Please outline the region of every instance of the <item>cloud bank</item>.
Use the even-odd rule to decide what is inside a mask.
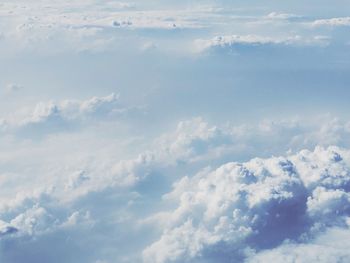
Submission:
[[[113,94],[103,97],[94,97],[85,101],[73,100],[66,100],[56,103],[52,101],[46,102],[40,102],[35,105],[33,109],[20,109],[17,111],[1,120],[1,124],[3,132],[9,132],[18,131],[21,133],[26,133],[30,131],[38,133],[44,132],[45,133],[56,132],[60,130],[64,130],[70,126],[82,125],[92,120],[99,121],[117,116],[119,116],[128,111],[128,109],[122,107],[119,103],[119,95]]]
[[[255,262],[349,262],[350,192],[349,50],[349,8],[345,0],[315,0],[309,5],[293,1],[249,1],[139,0],[122,2],[110,0],[2,0],[0,7],[0,262],[9,263],[210,263]]]
[[[306,250],[310,255],[310,260],[314,260],[312,251],[322,250],[326,257],[347,258],[346,243],[341,248],[341,254],[330,248],[325,251],[327,237],[346,236],[348,230],[350,202],[349,150],[328,145],[340,143],[344,145],[349,132],[347,124],[336,120],[321,128],[318,121],[310,127],[299,121],[263,122],[256,126],[214,126],[200,118],[180,121],[174,130],[157,137],[144,151],[129,159],[116,157],[113,149],[106,148],[90,154],[92,158],[76,150],[74,155],[69,154],[70,145],[61,145],[65,150],[52,161],[48,158],[52,141],[60,138],[73,143],[70,133],[50,138],[30,146],[29,150],[35,158],[28,161],[30,166],[38,166],[31,172],[25,166],[12,175],[2,174],[1,186],[15,188],[18,193],[4,192],[0,207],[2,259],[9,262],[37,261],[39,257],[31,253],[43,248],[58,247],[58,251],[65,252],[65,262],[72,262],[84,253],[86,262],[136,262],[154,263],[177,262],[204,262],[257,261],[265,262],[271,257],[293,260]],[[91,113],[101,113],[96,105],[108,105],[115,96],[107,96],[78,102],[79,106],[72,116],[87,116]],[[305,147],[311,148],[320,142],[321,137],[326,147],[317,146],[314,150],[298,150],[283,157],[255,158],[242,162],[230,162],[240,158],[245,159],[262,154],[264,148],[271,148],[263,154],[270,156],[279,150],[283,152],[293,145],[297,149]],[[53,253],[39,255],[49,262],[57,262]],[[46,160],[47,169],[39,169],[36,158]],[[110,110],[109,106],[98,119],[91,118],[90,122],[99,122]],[[12,157],[21,160],[23,153],[14,152]],[[16,185],[17,180],[23,180],[22,184]],[[54,145],[55,152],[62,149]],[[73,159],[69,163],[64,155]],[[126,241],[132,237],[133,245]],[[89,242],[84,238],[89,232]],[[106,122],[115,122],[107,117]],[[22,178],[32,178],[28,182]]]
[[[165,228],[160,239],[144,250],[144,262],[218,262],[227,262],[242,260],[257,252],[251,262],[266,262],[276,254],[277,260],[282,261],[283,256],[279,254],[284,250],[287,258],[293,262],[300,251],[312,249],[322,252],[322,246],[313,245],[328,231],[332,232],[337,227],[340,233],[346,235],[348,231],[350,201],[349,188],[349,151],[331,147],[327,149],[317,148],[313,152],[305,150],[286,158],[276,157],[268,159],[254,159],[246,163],[228,163],[214,170],[204,170],[191,178],[185,177],[176,183],[172,192],[163,197],[178,202],[176,209],[162,217]],[[327,257],[335,258],[335,262],[343,262],[350,255],[344,251],[340,255],[334,252]],[[271,252],[259,252],[274,248]],[[292,247],[291,251],[287,250],[287,246]],[[308,258],[303,258],[302,262],[306,262]],[[282,244],[289,241],[290,245]]]
[[[255,35],[232,35],[230,36],[218,36],[210,40],[196,40],[195,43],[198,51],[202,52],[208,50],[228,50],[249,48],[264,47],[288,47],[319,46],[323,46],[328,44],[329,38],[320,36],[316,36],[309,38],[305,38],[297,35],[289,37],[267,37]]]

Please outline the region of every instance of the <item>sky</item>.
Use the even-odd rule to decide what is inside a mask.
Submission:
[[[177,0],[138,0],[132,1],[94,0],[1,0],[0,9],[0,263],[182,263],[291,262],[350,262],[350,256],[350,79],[350,7],[346,0],[311,0],[306,3],[295,1]]]

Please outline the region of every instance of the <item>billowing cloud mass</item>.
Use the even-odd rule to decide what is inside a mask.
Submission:
[[[141,261],[148,262],[228,262],[232,259],[240,261],[266,260],[288,249],[287,259],[294,260],[302,250],[310,250],[310,260],[315,260],[311,251],[320,249],[329,257],[339,258],[335,250],[322,250],[327,235],[347,235],[349,218],[350,200],[349,151],[338,147],[317,147],[313,150],[303,150],[285,157],[255,158],[243,163],[231,162],[232,158],[242,158],[236,151],[237,146],[242,151],[252,151],[246,132],[238,133],[239,128],[230,127],[222,128],[210,125],[201,118],[180,122],[174,132],[170,132],[155,139],[153,149],[146,151],[133,159],[112,160],[91,168],[85,164],[78,170],[66,170],[57,181],[55,173],[63,170],[53,166],[51,172],[36,175],[31,182],[21,184],[17,195],[3,193],[3,200],[0,207],[2,217],[1,230],[2,241],[5,247],[11,246],[14,250],[3,250],[3,259],[16,262],[21,255],[37,261],[37,256],[28,254],[28,249],[36,250],[49,240],[48,246],[58,245],[62,251],[67,251],[67,245],[54,237],[69,234],[72,239],[69,246],[87,246],[81,248],[88,260],[103,258],[108,262],[120,261],[124,257],[125,262]],[[266,123],[247,129],[254,132],[254,138],[261,136],[261,140],[282,135],[289,129],[297,136],[310,137],[303,128],[295,129],[296,124],[273,124],[273,134]],[[150,234],[133,246],[134,252],[130,258],[109,242],[121,242],[130,235],[138,239],[143,231]],[[65,262],[73,262],[77,252],[70,250]],[[86,250],[97,241],[104,245],[95,247],[93,255]],[[342,244],[343,248],[341,256],[348,257],[346,244]],[[83,236],[89,232],[91,243],[85,243]],[[3,176],[3,186],[11,185],[11,181]],[[101,238],[99,232],[108,229],[109,233]],[[51,255],[45,255],[45,260],[56,262]],[[81,156],[76,156],[77,164],[81,165]],[[342,136],[333,131],[331,136]],[[264,147],[275,146],[265,142]],[[280,135],[276,134],[279,128],[283,131]],[[11,254],[18,250],[20,254]],[[288,140],[282,137],[278,140]]]
[[[298,244],[286,242],[286,243],[275,249],[265,251],[251,257],[247,262],[266,262],[270,261],[279,262],[296,262],[294,261],[303,262],[346,262],[350,259],[348,249],[349,249],[349,245],[347,241],[349,236],[349,230],[347,229],[335,227],[336,228],[331,228],[323,233],[318,237],[308,243],[304,243]]]
[[[173,191],[165,195],[164,199],[177,201],[178,206],[175,210],[166,214],[160,214],[159,219],[163,220],[165,230],[160,239],[144,250],[144,257],[146,262],[200,262],[205,261],[216,262],[218,258],[222,258],[222,262],[230,262],[231,259],[242,260],[254,253],[258,253],[255,257],[263,262],[273,253],[277,254],[288,245],[279,246],[285,242],[290,242],[289,246],[296,248],[286,252],[286,256],[292,262],[302,248],[302,244],[306,244],[306,250],[311,249],[315,238],[327,231],[332,232],[335,227],[339,228],[339,232],[347,236],[348,228],[350,203],[349,186],[350,181],[349,172],[349,151],[333,148],[316,148],[313,152],[305,150],[295,155],[284,157],[276,157],[268,159],[261,159],[257,158],[245,163],[228,163],[214,170],[206,169],[191,178],[185,177],[175,183]],[[349,258],[350,254],[346,251],[349,247],[345,245],[345,250],[339,255],[332,255],[336,262]],[[276,252],[260,252],[277,247]],[[308,259],[316,261],[317,257],[310,255]],[[316,252],[322,250],[321,246],[313,248]],[[301,262],[308,262],[305,257]]]
[[[224,263],[241,262],[314,263],[350,262],[350,99],[349,5],[343,0],[313,0],[308,4],[289,0],[285,1],[169,0],[143,0],[125,1],[103,0],[1,0],[0,5],[0,263]]]

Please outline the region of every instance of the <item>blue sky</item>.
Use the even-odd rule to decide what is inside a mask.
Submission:
[[[174,1],[50,0],[3,0],[0,4],[0,260],[6,263],[56,262],[109,263],[137,263],[320,262],[349,262],[350,190],[350,118],[349,114],[350,54],[350,7],[346,1],[310,1],[306,4],[293,1]]]

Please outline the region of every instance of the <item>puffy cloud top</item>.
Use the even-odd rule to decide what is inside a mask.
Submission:
[[[280,157],[275,157],[268,159],[254,159],[246,163],[228,163],[215,170],[204,170],[192,178],[185,177],[175,184],[173,192],[164,197],[177,201],[178,205],[177,209],[169,213],[164,221],[165,229],[160,239],[147,248],[144,252],[145,261],[158,263],[171,262],[200,262],[205,259],[212,258],[212,262],[217,262],[217,258],[246,258],[249,254],[248,246],[252,251],[260,251],[280,245],[283,241],[290,240],[297,243],[306,242],[325,229],[333,227],[342,227],[346,230],[350,209],[349,183],[350,178],[349,173],[350,156],[348,151],[330,147],[326,149],[318,147],[312,152],[306,150],[286,158]]]
[[[32,129],[37,130],[38,133],[48,131],[47,129],[54,128],[54,132],[64,128],[68,125],[74,125],[93,119],[100,121],[117,115],[127,111],[127,109],[122,107],[119,102],[119,95],[113,94],[103,97],[94,97],[85,101],[73,100],[66,100],[56,103],[52,101],[46,102],[38,102],[32,110],[20,110],[7,117],[2,120],[1,125],[4,131],[11,131],[15,130],[24,131]]]

